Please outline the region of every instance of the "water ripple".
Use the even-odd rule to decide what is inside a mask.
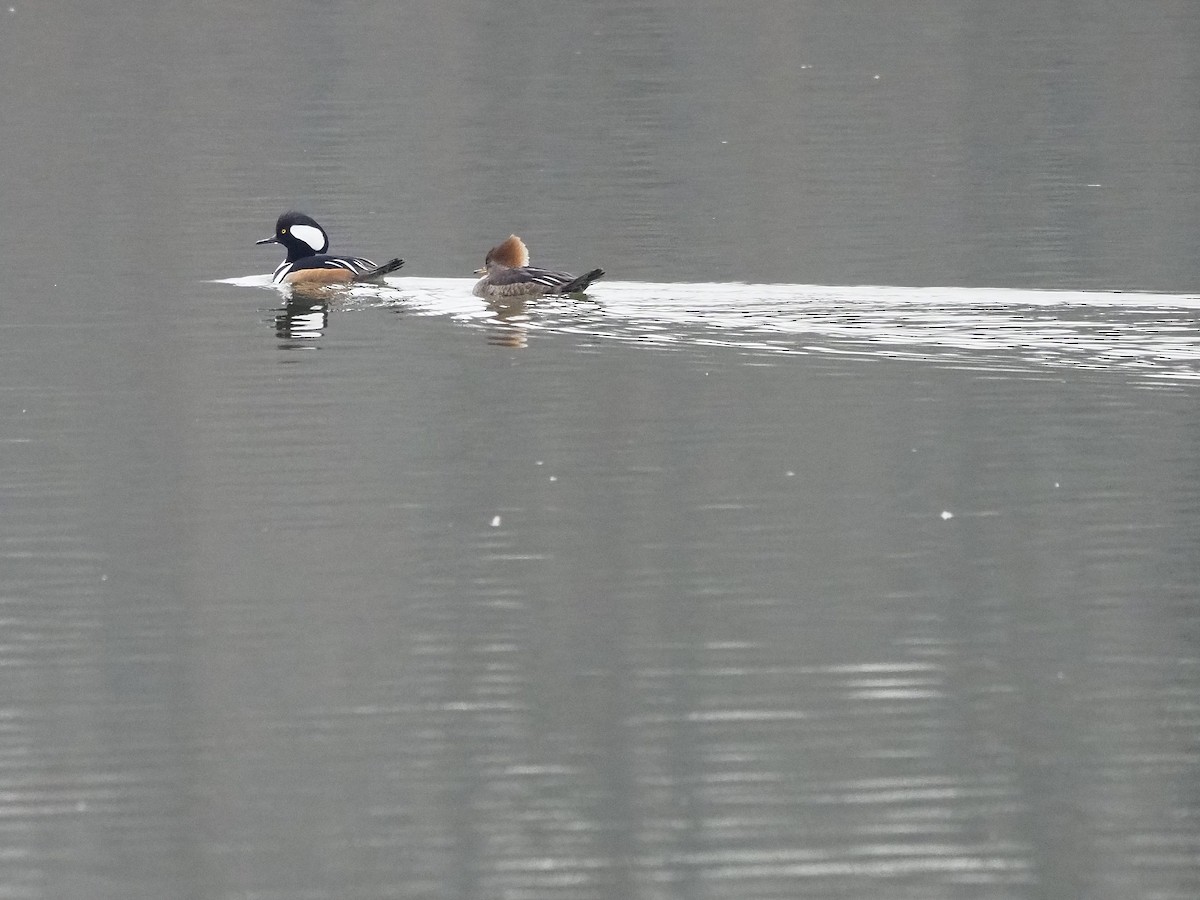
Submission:
[[[371,302],[428,315],[445,315],[462,322],[487,328],[499,342],[519,345],[540,330],[591,338],[641,343],[674,350],[700,346],[723,347],[756,354],[795,353],[915,360],[996,372],[1033,372],[1059,368],[1116,371],[1160,378],[1189,379],[1200,377],[1200,343],[1194,325],[1200,297],[1188,295],[956,288],[606,282],[594,288],[588,299],[544,298],[533,303],[490,306],[469,295],[469,283],[459,279],[396,279],[393,288],[377,289]]]
[[[779,284],[601,282],[584,298],[546,297],[530,302],[486,303],[470,294],[470,279],[394,278],[383,286],[360,286],[337,302],[340,310],[380,306],[420,315],[441,316],[487,330],[489,343],[519,347],[539,332],[575,335],[593,341],[616,340],[674,350],[702,347],[723,347],[754,355],[791,353],[919,361],[984,372],[1033,374],[1056,369],[1108,371],[1162,379],[1200,379],[1200,344],[1195,327],[1200,295],[1085,291],[1013,290],[995,288],[795,285]],[[240,286],[272,287],[266,275],[224,280]]]

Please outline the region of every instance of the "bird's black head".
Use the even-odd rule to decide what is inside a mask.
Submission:
[[[326,252],[329,246],[328,236],[322,227],[312,218],[305,214],[289,210],[278,217],[273,236],[255,242],[259,244],[277,243],[284,246],[287,251],[287,261],[294,261],[309,256]]]

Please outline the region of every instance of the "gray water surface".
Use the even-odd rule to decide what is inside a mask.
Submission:
[[[1200,471],[1198,467],[1200,23],[1189,3],[1047,5],[600,2],[406,5],[65,4],[0,7],[0,242],[7,264],[0,310],[0,895],[17,900],[456,898],[1193,898],[1200,893]],[[332,298],[288,298],[267,285],[279,248],[253,245],[293,205],[329,226],[336,250],[409,260],[398,278]],[[489,307],[469,292],[485,249],[515,230],[543,266],[609,272],[586,297]]]

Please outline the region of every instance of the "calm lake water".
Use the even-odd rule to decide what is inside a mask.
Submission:
[[[23,4],[0,8],[2,313],[0,344],[0,900],[460,898],[466,900],[833,898],[1189,898],[1200,895],[1200,69],[1200,20],[1192,3],[985,4],[620,2],[401,5]],[[290,206],[329,226],[336,250],[409,260],[400,277],[329,300],[288,299],[266,284],[280,251],[253,245]],[[587,297],[491,308],[471,296],[469,274],[492,244],[515,230],[543,266],[608,271]]]

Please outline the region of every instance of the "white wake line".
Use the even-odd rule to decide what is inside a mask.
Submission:
[[[765,284],[733,282],[691,283],[600,281],[589,290],[588,297],[594,302],[625,301],[637,306],[665,302],[672,305],[690,301],[705,301],[717,308],[732,302],[779,302],[829,304],[973,306],[980,307],[1039,306],[1086,306],[1169,309],[1200,309],[1200,295],[1126,291],[1064,290],[989,288],[945,286],[914,287],[875,285],[852,285]],[[401,276],[386,279],[384,287],[355,286],[350,293],[397,294],[416,293],[429,300],[439,295],[457,301],[468,299],[483,303],[471,295],[474,278],[438,278]],[[282,290],[266,274],[219,279],[218,283]]]
[[[341,309],[398,308],[414,315],[447,317],[459,322],[524,332],[548,331],[675,347],[710,344],[760,352],[840,353],[863,356],[936,361],[978,368],[1029,371],[1063,368],[1135,371],[1145,375],[1189,380],[1200,378],[1200,335],[1193,311],[1200,308],[1200,297],[1173,294],[956,288],[602,282],[583,298],[554,296],[495,306],[471,295],[472,279],[396,277],[383,286],[358,285],[339,295]],[[239,286],[269,287],[282,297],[287,293],[270,284],[270,275],[226,280]]]

